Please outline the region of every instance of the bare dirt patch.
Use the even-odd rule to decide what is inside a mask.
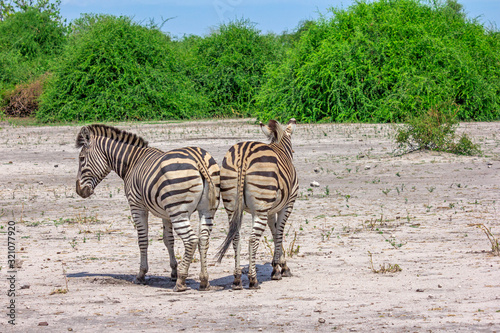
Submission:
[[[495,236],[500,238],[500,158],[499,123],[466,123],[459,128],[478,142],[485,153],[485,157],[461,157],[443,153],[421,152],[400,156],[393,155],[393,128],[389,125],[330,124],[314,125],[299,124],[293,137],[295,163],[300,179],[300,194],[286,229],[285,251],[294,255],[287,260],[294,276],[271,282],[270,232],[266,232],[259,248],[258,273],[261,290],[231,291],[233,260],[231,249],[221,264],[215,264],[215,252],[227,233],[227,217],[221,206],[217,214],[209,251],[209,272],[212,291],[198,292],[199,263],[195,260],[190,269],[187,293],[173,293],[167,252],[161,240],[161,220],[150,217],[150,236],[148,286],[133,285],[132,281],[140,266],[136,232],[131,222],[121,180],[113,173],[101,183],[92,197],[82,200],[74,191],[78,152],[73,143],[80,127],[13,127],[3,123],[0,130],[0,195],[2,276],[7,275],[7,224],[9,220],[16,222],[16,331],[136,331],[227,331],[363,331],[391,332],[422,331],[500,331],[500,257],[491,255],[491,245],[483,231],[469,224],[483,223],[492,229]],[[153,146],[165,150],[191,145],[207,149],[219,163],[230,146],[242,140],[265,140],[257,125],[247,120],[145,124],[122,124],[117,127],[139,134]],[[398,265],[402,270],[374,273],[371,263],[376,270]],[[14,330],[3,315],[0,331]],[[250,220],[248,216],[244,220],[244,236],[248,235]],[[178,239],[175,250],[181,255],[183,247]],[[6,313],[8,299],[2,296],[2,307]],[[242,252],[247,253],[247,242],[244,238]],[[317,181],[320,187],[310,187],[311,181]]]

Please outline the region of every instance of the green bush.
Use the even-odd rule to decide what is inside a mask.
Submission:
[[[303,122],[330,121],[351,121],[374,122],[404,121],[408,115],[415,115],[451,99],[461,107],[456,117],[461,120],[500,120],[500,33],[485,30],[477,21],[467,19],[461,10],[461,6],[453,0],[444,2],[409,0],[381,0],[376,2],[358,1],[346,10],[331,8],[331,18],[322,17],[314,24],[308,26],[295,47],[291,49],[281,64],[269,68],[265,75],[265,82],[257,98],[257,117],[263,119],[276,118],[284,120],[294,117]]]
[[[456,143],[456,130],[459,122],[455,119],[460,107],[453,103],[444,103],[439,106],[431,108],[425,113],[410,118],[407,123],[399,128],[396,135],[396,142],[402,153],[406,153],[418,150],[429,150],[444,151],[462,155],[477,155],[481,153],[479,145],[473,143],[465,133],[460,137]]]
[[[231,116],[249,116],[253,113],[254,99],[262,84],[265,67],[270,63],[276,62],[282,54],[284,47],[275,35],[262,35],[249,20],[242,19],[218,26],[212,33],[205,37],[198,39],[194,46],[195,50],[192,77],[196,82],[199,90],[207,96],[211,105],[211,112],[216,115]]]
[[[72,23],[70,36],[59,65],[54,68],[53,75],[46,85],[46,89],[41,98],[41,107],[37,114],[38,119],[46,122],[55,120],[70,121],[103,121],[189,118],[207,116],[207,106],[206,99],[195,91],[194,85],[184,74],[185,68],[169,38],[155,26],[145,27],[133,22],[130,18],[105,15],[85,15]]]
[[[65,41],[65,28],[61,22],[55,19],[51,13],[46,11],[40,11],[34,8],[27,7],[25,11],[20,11],[10,14],[4,21],[0,21],[0,92],[5,93],[5,89],[11,89],[17,84],[33,80],[48,70],[51,66],[52,62],[60,53]]]

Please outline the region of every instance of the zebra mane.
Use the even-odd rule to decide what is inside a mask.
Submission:
[[[285,133],[285,129],[284,131],[280,124],[280,123],[275,120],[269,120],[268,126],[271,131],[274,134],[268,137],[271,139],[271,143],[274,143],[279,144]]]
[[[82,127],[76,138],[76,148],[80,148],[86,144],[90,140],[90,136],[102,136],[110,138],[115,140],[119,142],[127,143],[139,147],[148,147],[148,142],[142,138],[135,134],[124,131],[114,127],[102,124],[93,124],[86,126]]]

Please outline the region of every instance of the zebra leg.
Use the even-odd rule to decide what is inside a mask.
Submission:
[[[234,280],[232,286],[233,291],[234,290],[241,290],[243,289],[241,277],[242,276],[242,272],[240,264],[240,235],[239,231],[235,233],[235,236],[233,240],[233,247],[235,254],[235,261]]]
[[[177,266],[178,266],[174,251],[174,238],[171,221],[168,219],[163,219],[163,241],[168,251],[169,255],[169,259],[171,270],[171,280],[176,282],[177,278]]]
[[[276,229],[275,244],[275,251],[273,261],[273,272],[274,270],[274,265],[276,262],[276,266],[281,265],[281,276],[286,277],[291,277],[292,275],[289,267],[287,266],[284,253],[282,244],[283,240],[283,235],[285,227],[287,220],[293,209],[293,202],[292,202],[278,213],[278,221]]]
[[[249,258],[250,256],[249,265],[249,271],[248,275],[249,281],[249,289],[259,289],[260,287],[258,283],[256,271],[256,255],[259,244],[260,238],[262,234],[265,229],[267,220],[267,214],[263,215],[264,216],[253,215],[252,231],[250,236],[249,247]]]
[[[185,249],[181,262],[178,269],[178,277],[173,291],[178,292],[187,290],[186,279],[188,275],[189,266],[192,261],[195,251],[198,245],[198,238],[195,234],[190,224],[189,218],[187,217],[183,219],[175,221],[172,221],[173,228],[183,241]]]
[[[272,235],[275,248],[274,249],[274,250],[275,255],[278,249],[277,245],[276,228],[276,214],[270,214],[268,217],[268,225],[270,228]],[[282,278],[281,271],[279,265],[279,261],[276,261],[276,256],[273,256],[272,264],[273,270],[271,276],[272,280],[281,280]]]
[[[139,272],[135,278],[133,282],[136,284],[146,284],[145,276],[148,271],[148,261],[147,257],[148,243],[148,211],[139,209],[132,209],[132,217],[134,221],[137,230],[138,236],[138,243],[140,251],[140,268]]]
[[[198,245],[200,256],[200,263],[201,269],[200,276],[200,284],[199,291],[205,291],[210,289],[209,278],[207,267],[207,253],[209,245],[209,237],[212,229],[213,213],[208,209],[199,209],[200,222],[199,233],[199,245]]]

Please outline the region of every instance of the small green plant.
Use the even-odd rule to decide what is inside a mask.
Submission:
[[[397,249],[401,248],[404,244],[405,243],[398,242],[395,237],[391,237],[387,239],[385,239],[390,245],[396,249]]]
[[[76,239],[76,237],[75,237],[69,242],[72,248],[75,249],[76,249],[76,247],[78,243]]]
[[[330,192],[330,190],[328,184],[325,188],[325,196],[329,196]]]
[[[443,151],[461,155],[479,155],[481,151],[478,144],[474,144],[465,133],[462,135],[456,143],[456,129],[458,126],[457,114],[460,107],[454,103],[447,102],[430,108],[428,111],[422,114],[410,117],[406,125],[398,128],[396,136],[396,140],[397,148],[402,150],[402,153],[407,153],[418,150],[430,150]]]
[[[387,196],[390,191],[391,193],[391,189],[387,188],[388,189],[382,190],[382,193]]]
[[[322,241],[329,240],[334,230],[334,227],[330,228],[332,229],[325,231],[327,232],[321,232]]]
[[[36,227],[40,225],[42,223],[38,221],[36,222],[31,222],[25,221],[25,225],[28,227]]]

